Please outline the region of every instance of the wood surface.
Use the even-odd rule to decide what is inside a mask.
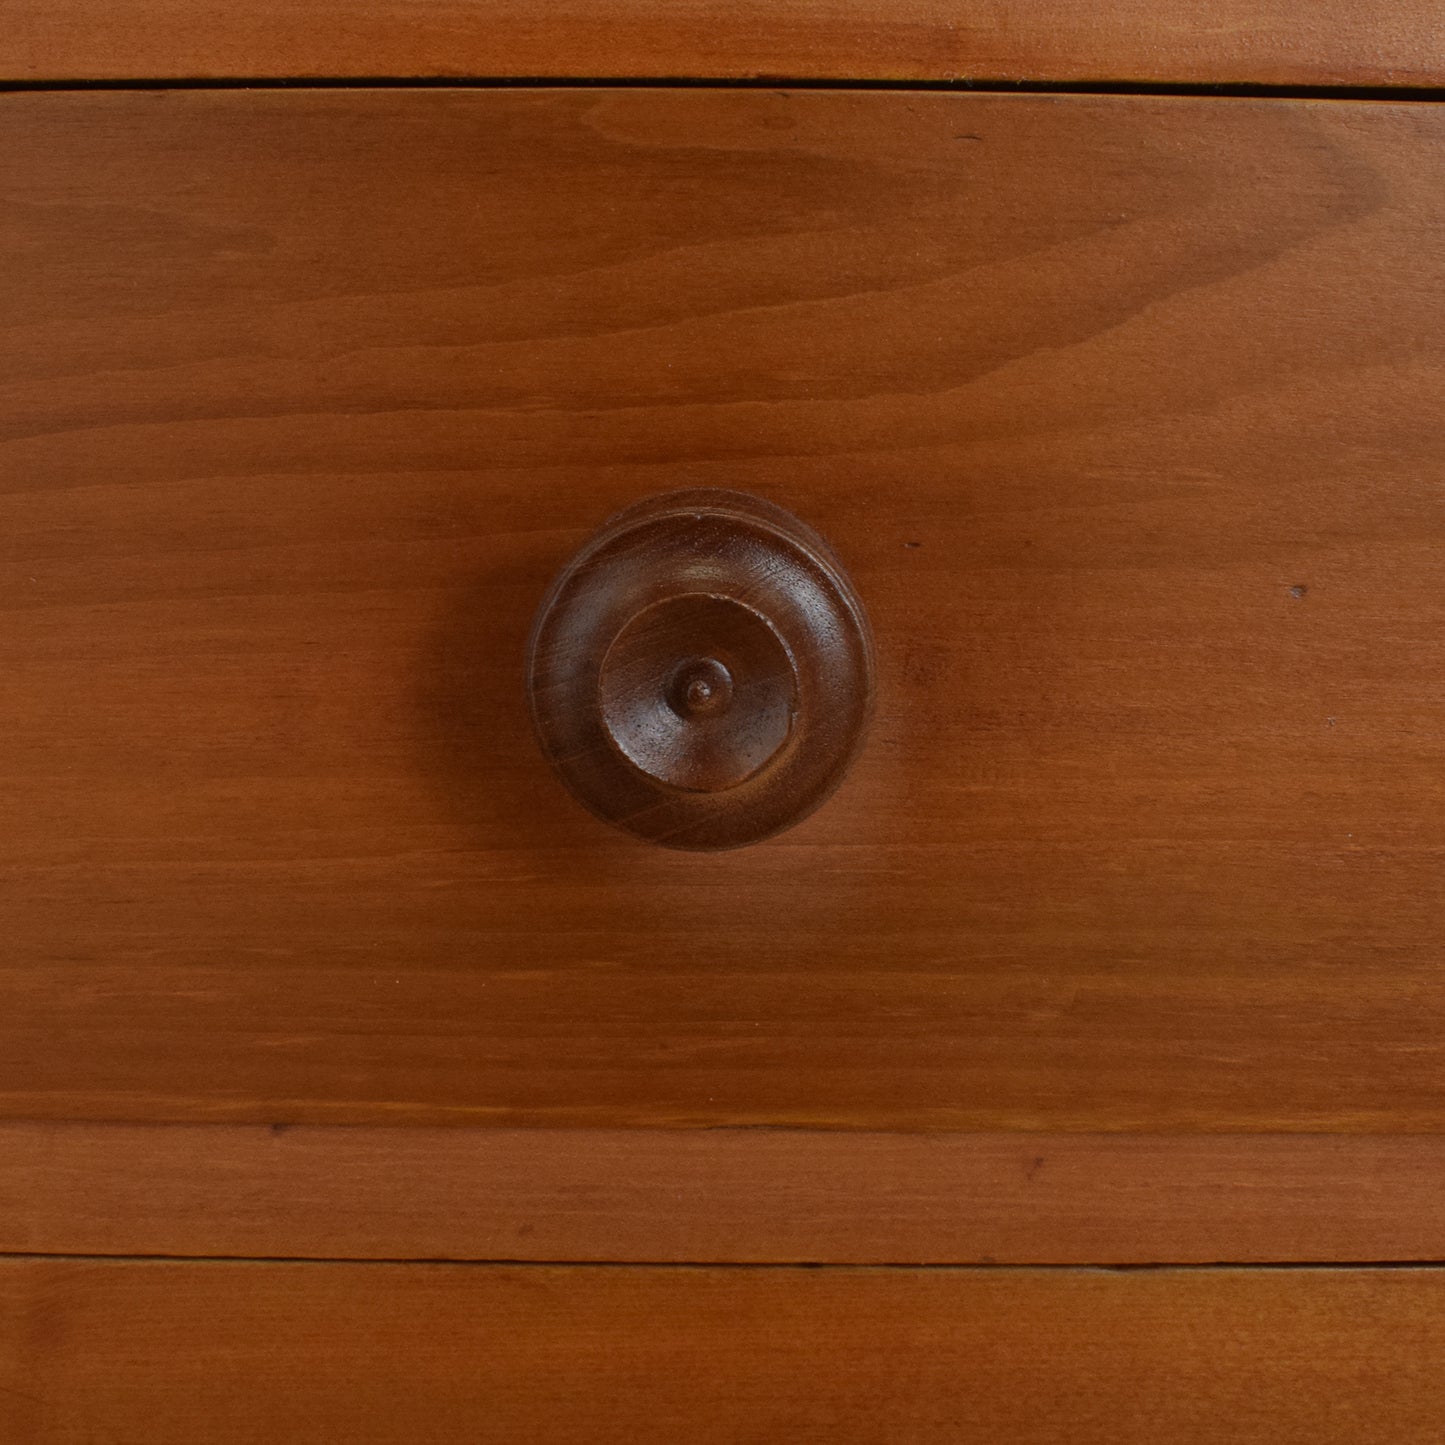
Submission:
[[[1427,105],[750,91],[426,91],[11,94],[0,161],[0,878],[0,1109],[11,1118],[1148,1131],[1426,1131],[1444,1127],[1445,502],[1445,112]],[[565,796],[530,734],[522,666],[527,626],[551,576],[603,517],[654,491],[713,483],[755,492],[793,510],[833,541],[871,613],[879,654],[878,712],[867,749],[834,799],[782,838],[723,856],[677,855],[618,837]]]
[[[435,0],[424,6],[386,0],[236,0],[207,4],[183,0],[7,0],[0,38],[0,80],[261,77],[412,77],[749,78],[1210,83],[1273,85],[1438,86],[1445,82],[1445,20],[1435,0],[1308,0],[1003,0],[970,9],[950,0],[645,0]]]
[[[1436,1445],[1445,1404],[1445,1272],[1435,1270],[1012,1271],[501,1267],[27,1260],[0,1262],[0,1436],[13,1445],[223,1445],[257,1441],[436,1442],[695,1442],[783,1441],[822,1445],[956,1445],[960,1440],[1045,1445],[1252,1445]]]
[[[516,1261],[951,1264],[1131,1264],[1242,1262],[1390,1262],[1445,1259],[1445,1140],[1437,1136],[919,1135],[784,1130],[578,1130],[8,1123],[0,1126],[0,1253]]]

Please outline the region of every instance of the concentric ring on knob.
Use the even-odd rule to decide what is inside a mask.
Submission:
[[[603,722],[616,747],[644,773],[683,790],[716,793],[737,786],[764,766],[788,740],[797,704],[798,680],[788,649],[762,616],[732,598],[705,593],[685,593],[650,606],[624,626],[603,659],[598,682]]]
[[[788,827],[818,806],[840,781],[862,741],[873,699],[872,643],[865,614],[848,578],[823,540],[791,514],[747,494],[714,490],[671,493],[640,503],[608,521],[561,572],[539,610],[528,651],[528,682],[534,720],[543,750],[573,793],[596,814],[642,838],[678,848],[715,849],[742,846]]]

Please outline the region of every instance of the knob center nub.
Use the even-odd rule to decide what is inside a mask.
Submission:
[[[725,712],[732,701],[733,679],[727,667],[715,658],[705,657],[690,660],[679,667],[668,690],[668,704],[680,718],[711,717]]]

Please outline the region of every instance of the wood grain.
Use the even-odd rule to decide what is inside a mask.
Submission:
[[[733,1442],[744,1440],[892,1445],[975,1440],[1040,1445],[1202,1445],[1226,1438],[1242,1445],[1435,1445],[1445,1404],[1445,1272],[1429,1270],[1187,1272],[635,1269],[8,1260],[0,1264],[0,1435],[16,1445],[73,1445],[98,1440],[166,1445],[264,1441],[433,1442]]]
[[[803,1124],[890,1129],[1418,1131],[1444,1128],[1445,487],[1444,111],[1412,105],[805,92],[435,92],[13,94],[0,159],[0,871],[0,1106],[10,1117],[605,1125]],[[784,838],[719,858],[676,855],[618,838],[566,798],[532,740],[521,674],[526,628],[550,576],[611,510],[669,486],[715,484],[752,490],[804,516],[835,544],[871,614],[879,649],[878,713],[868,748],[835,798]]]
[[[711,0],[438,0],[421,7],[392,0],[235,0],[206,6],[183,0],[8,0],[0,43],[0,79],[426,76],[860,79],[1377,85],[1445,84],[1445,21],[1433,0],[1364,4],[1357,0],[1194,0],[1002,0],[971,11],[950,0],[739,0],[724,7]]]
[[[542,1130],[9,1123],[0,1126],[0,1253],[525,1261],[946,1264],[1104,1264],[1427,1261],[1445,1259],[1445,1139],[1435,1136],[902,1135],[853,1132],[726,1130]]]

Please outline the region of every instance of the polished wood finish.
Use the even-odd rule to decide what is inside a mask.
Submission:
[[[1444,1128],[1445,516],[1445,275],[1445,111],[1427,106],[1189,100],[637,90],[616,93],[306,92],[27,95],[6,97],[0,375],[0,799],[5,945],[0,961],[0,1106],[11,1117],[620,1125],[814,1124],[926,1129],[1417,1131]],[[879,710],[867,749],[829,806],[775,841],[708,858],[633,843],[566,803],[533,741],[522,677],[527,627],[550,578],[609,511],[672,486],[716,484],[758,493],[805,517],[833,542],[867,600],[879,646]]]
[[[420,7],[391,0],[240,0],[200,8],[188,0],[8,0],[0,46],[0,79],[420,76],[869,79],[1376,85],[1445,84],[1445,24],[1435,0],[1308,0],[999,0],[973,11],[949,0],[628,0],[439,0]]]
[[[786,1441],[804,1445],[956,1445],[961,1439],[1060,1445],[1436,1445],[1445,1408],[1445,1270],[987,1271],[398,1266],[12,1260],[0,1264],[0,1437],[17,1445],[71,1445],[104,1440],[186,1445],[265,1441],[430,1442],[695,1442]]]
[[[1034,1264],[1435,1261],[1445,1256],[1445,1140],[1439,1136],[925,1135],[753,1130],[538,1130],[11,1123],[0,1125],[0,1253],[634,1262]]]
[[[691,489],[643,500],[608,521],[567,564],[542,603],[527,648],[528,697],[542,749],[576,797],[598,816],[649,842],[702,851],[750,845],[795,825],[832,795],[862,744],[874,702],[873,644],[865,610],[841,564],[821,537],[799,519],[762,499],[723,489]]]

